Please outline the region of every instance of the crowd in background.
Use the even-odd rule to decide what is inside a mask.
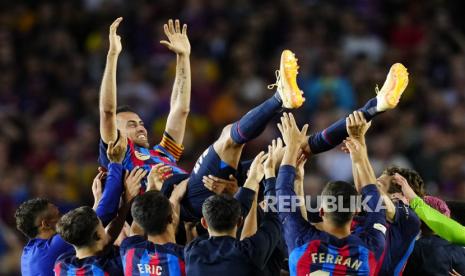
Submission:
[[[188,24],[188,35],[191,43],[192,91],[191,110],[184,142],[185,149],[180,165],[190,171],[199,154],[218,136],[220,129],[274,93],[266,89],[267,84],[274,83],[280,53],[285,47],[295,52],[300,64],[299,84],[307,99],[304,107],[295,112],[300,123],[309,122],[312,131],[320,130],[374,97],[376,84],[381,87],[391,64],[401,61],[410,71],[410,83],[397,109],[377,117],[368,134],[370,157],[376,173],[391,163],[416,169],[424,178],[428,192],[449,199],[465,200],[465,22],[461,21],[461,1],[366,1],[334,1],[300,0],[255,1],[201,0],[172,1],[76,0],[72,1],[7,1],[0,4],[0,254],[0,273],[17,270],[22,241],[19,234],[12,230],[14,209],[26,199],[39,196],[48,198],[65,211],[83,204],[91,204],[91,182],[97,171],[98,140],[98,95],[108,44],[108,27],[117,16],[125,17],[118,31],[122,38],[123,48],[118,67],[118,103],[131,105],[143,119],[149,131],[149,139],[154,144],[160,140],[169,107],[169,101],[174,78],[176,57],[158,43],[164,36],[162,27],[168,18],[179,18]],[[305,187],[307,194],[318,194],[326,180],[352,180],[350,157],[336,149],[309,160]],[[272,123],[264,134],[246,147],[243,159],[252,157],[279,133]]]

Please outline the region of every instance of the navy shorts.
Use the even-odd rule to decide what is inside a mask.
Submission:
[[[202,216],[202,205],[205,200],[214,193],[205,188],[202,180],[204,176],[212,175],[221,178],[228,179],[231,174],[236,176],[236,169],[222,161],[212,145],[204,151],[204,152],[197,161],[191,173],[189,180],[186,194],[181,205],[181,219],[188,221],[198,221]]]

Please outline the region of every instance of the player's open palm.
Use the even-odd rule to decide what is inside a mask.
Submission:
[[[360,140],[360,139],[364,139],[365,135],[367,131],[371,125],[371,122],[367,122],[362,112],[358,111],[354,111],[353,113],[349,115],[346,119],[346,129],[349,136],[350,137]]]
[[[248,178],[258,185],[258,184],[262,179],[264,176],[264,162],[267,157],[267,156],[264,151],[261,151],[255,158],[252,163],[249,171]]]
[[[353,162],[358,162],[362,161],[366,150],[362,144],[356,139],[351,137],[349,137],[343,141],[345,147],[346,147],[350,154],[350,156]]]
[[[284,142],[287,146],[297,146],[301,147],[303,145],[307,143],[307,134],[308,126],[307,124],[303,126],[302,130],[298,129],[296,122],[292,113],[283,113],[283,115],[281,118],[281,122],[278,127],[282,135]]]
[[[164,45],[169,49],[179,55],[189,55],[191,50],[190,43],[187,34],[187,26],[185,23],[182,27],[182,31],[179,20],[175,20],[175,22],[171,19],[167,23],[169,24],[164,24],[164,31],[168,40],[163,40],[159,42]]]
[[[143,178],[147,175],[147,171],[142,168],[138,167],[136,167],[130,172],[126,171],[125,174],[125,179],[124,183],[125,191],[125,198],[126,202],[130,202],[133,198],[139,194],[141,186],[141,182]]]
[[[408,181],[401,175],[397,173],[393,175],[393,177],[396,184],[400,186],[403,194],[408,201],[409,201],[413,199],[417,196],[413,189],[412,189],[408,183]]]
[[[109,33],[109,54],[116,55],[120,53],[122,49],[121,38],[117,33],[117,29],[120,23],[123,19],[122,17],[118,17],[110,26]]]
[[[171,167],[168,166],[163,164],[164,163],[159,163],[152,167],[148,176],[148,181],[147,190],[155,190],[160,191],[162,188],[163,184],[165,180],[173,175]]]

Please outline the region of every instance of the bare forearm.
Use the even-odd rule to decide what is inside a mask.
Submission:
[[[299,151],[299,147],[295,145],[287,145],[286,150],[283,157],[281,164],[281,166],[285,165],[289,165],[295,167],[296,167],[298,154]]]
[[[366,152],[365,152],[361,161],[357,162],[356,162],[352,165],[355,166],[358,177],[359,185],[360,185],[360,189],[369,184],[375,184],[376,182],[376,178],[374,174]]]
[[[106,143],[110,141],[115,141],[117,136],[116,125],[116,105],[117,107],[116,98],[116,74],[118,55],[109,53],[107,57],[107,61],[101,85],[100,92],[99,108],[100,112],[100,132],[102,140]]]
[[[302,201],[303,199],[303,204],[300,204],[299,208],[303,218],[307,221],[308,221],[307,212],[305,204],[305,198],[303,186],[303,176],[297,175],[297,176],[294,182],[294,189],[296,193],[297,197],[299,197]]]
[[[191,88],[191,81],[190,60],[188,55],[178,55],[177,58],[176,75],[171,97],[170,112],[168,116],[166,130],[173,138],[177,143],[182,144],[183,141],[186,123],[190,108]]]
[[[255,193],[255,197],[250,210],[244,222],[244,226],[242,230],[241,236],[241,240],[242,240],[251,236],[255,234],[257,230],[257,201],[258,193]]]

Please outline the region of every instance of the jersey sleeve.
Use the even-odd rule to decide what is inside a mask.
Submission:
[[[454,244],[465,246],[465,227],[459,223],[452,219],[442,214],[427,204],[421,199],[421,198],[417,197],[410,201],[410,206],[422,221],[432,230],[438,235],[443,238]]]
[[[272,255],[277,245],[281,240],[281,226],[278,215],[274,212],[268,209],[264,214],[256,233],[252,236],[241,241],[242,250],[248,255],[250,259],[260,270],[264,269],[268,261]],[[265,196],[273,196],[275,193],[275,178],[265,180]]]
[[[167,132],[164,132],[162,139],[160,143],[154,147],[154,149],[160,151],[166,155],[167,156],[168,156],[171,161],[174,162],[178,161],[182,155],[184,148],[182,144],[178,144]]]
[[[245,218],[248,214],[250,210],[254,199],[255,193],[253,190],[246,188],[242,187],[241,186],[234,196],[240,203],[241,205],[241,215]]]
[[[102,196],[98,205],[96,209],[96,213],[102,222],[104,227],[115,217],[118,210],[121,195],[123,191],[123,185],[122,181],[123,177],[123,168],[121,164],[115,163],[110,163],[108,169],[109,171],[105,181],[105,184]]]
[[[384,208],[378,208],[381,206],[377,205],[382,201],[378,189],[375,184],[371,184],[363,187],[361,192],[362,196],[362,203],[365,202],[369,210],[367,210],[364,222],[359,236],[362,240],[374,254],[377,260],[381,256],[384,250],[385,245],[386,223],[386,213]]]
[[[416,236],[420,231],[420,224],[421,226],[420,220],[413,210],[411,210],[408,206],[403,204],[401,201],[396,204],[396,210],[394,220],[392,224],[398,225],[402,230],[401,232],[409,236]]]
[[[49,246],[49,250],[55,252],[57,256],[68,252],[74,252],[74,250],[73,246],[68,243],[64,240],[62,238],[59,234],[55,234],[49,241],[50,242]]]
[[[283,226],[283,234],[288,248],[288,252],[292,252],[294,248],[298,247],[312,239],[318,234],[318,230],[304,219],[301,214],[300,210],[291,206],[292,200],[296,195],[294,190],[295,168],[289,165],[284,165],[280,167],[276,183],[276,197],[275,206],[278,206],[278,212],[280,220]]]
[[[106,169],[108,169],[108,167],[110,163],[110,161],[107,156],[107,151],[108,145],[101,139],[100,138],[99,145],[99,154],[98,161],[100,166]],[[128,144],[126,153],[124,159],[127,159],[130,154],[130,146],[129,146],[132,142],[129,138],[128,140]]]

